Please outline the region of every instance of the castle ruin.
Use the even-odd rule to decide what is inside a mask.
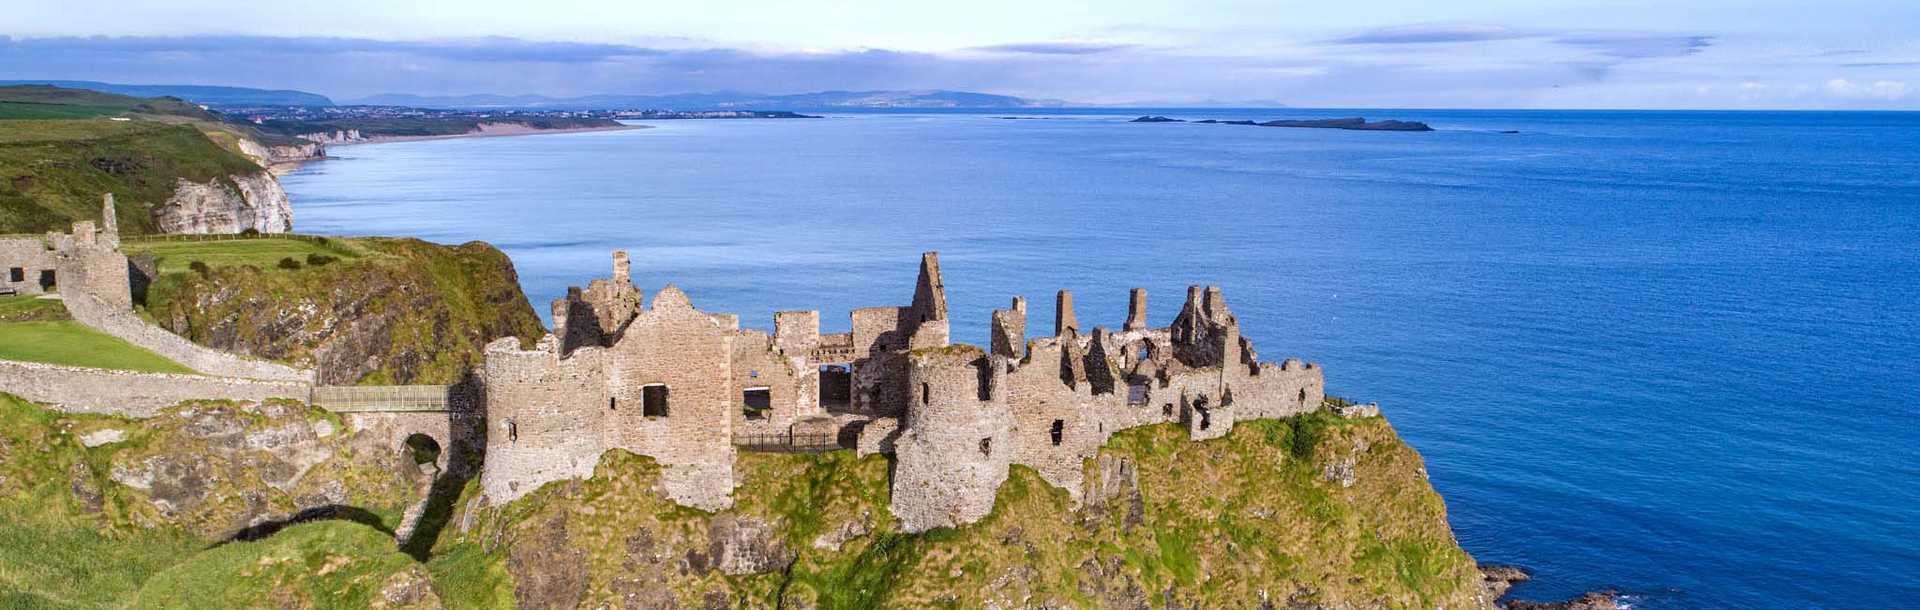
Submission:
[[[1223,436],[1240,420],[1287,417],[1317,409],[1325,398],[1322,370],[1292,358],[1279,364],[1260,362],[1217,287],[1192,286],[1170,327],[1149,327],[1146,291],[1132,290],[1128,316],[1119,330],[1081,326],[1067,291],[1056,294],[1053,334],[1028,340],[1026,299],[991,313],[989,348],[953,343],[937,253],[924,253],[910,305],[856,308],[847,333],[822,334],[818,311],[776,311],[774,331],[742,329],[736,315],[701,312],[671,284],[648,300],[630,281],[626,254],[615,252],[611,279],[599,279],[553,302],[553,331],[531,351],[506,338],[489,344],[482,379],[486,389],[486,450],[481,482],[491,503],[509,502],[550,481],[589,477],[602,452],[618,448],[654,458],[664,467],[662,485],[671,500],[707,511],[732,506],[735,451],[779,438],[793,444],[807,438],[895,456],[891,510],[908,531],[963,525],[986,517],[1013,463],[1028,466],[1078,501],[1083,496],[1083,465],[1115,432],[1142,425],[1179,423],[1195,441]]]

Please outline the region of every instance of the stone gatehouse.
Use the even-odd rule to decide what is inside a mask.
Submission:
[[[1217,287],[1192,286],[1170,327],[1150,327],[1145,290],[1132,290],[1128,317],[1118,330],[1082,327],[1074,313],[1071,293],[1057,294],[1052,335],[1029,340],[1025,299],[992,313],[989,348],[950,343],[945,290],[936,253],[924,253],[910,305],[856,308],[847,333],[822,334],[817,311],[776,312],[773,332],[741,328],[737,315],[700,312],[683,292],[670,285],[648,299],[630,281],[625,252],[615,252],[611,279],[597,279],[553,302],[553,331],[531,351],[506,338],[488,345],[485,370],[487,445],[482,481],[490,502],[509,502],[550,481],[588,477],[603,451],[617,448],[652,457],[664,465],[663,484],[669,497],[684,505],[714,511],[731,505],[735,448],[768,438],[816,438],[868,452],[894,453],[892,511],[909,531],[971,523],[987,515],[1011,464],[1027,465],[1078,500],[1083,490],[1083,465],[1112,434],[1127,428],[1168,422],[1182,424],[1195,441],[1225,435],[1239,420],[1286,417],[1319,408],[1325,396],[1321,369],[1297,360],[1260,362]]]

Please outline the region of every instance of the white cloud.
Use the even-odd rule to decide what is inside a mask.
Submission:
[[[1835,78],[1827,81],[1827,90],[1834,96],[1844,98],[1889,101],[1898,101],[1906,99],[1910,92],[1910,87],[1904,81],[1878,80],[1868,83],[1856,83],[1844,78]]]

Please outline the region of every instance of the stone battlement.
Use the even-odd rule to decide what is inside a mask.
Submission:
[[[1067,291],[1056,294],[1054,335],[1028,340],[1026,299],[1015,297],[1010,308],[992,311],[989,348],[951,344],[946,298],[937,253],[924,254],[910,304],[860,308],[850,312],[850,333],[822,335],[817,311],[776,312],[774,332],[740,328],[737,315],[704,313],[671,284],[647,302],[628,277],[625,252],[615,253],[613,278],[596,280],[552,303],[553,332],[531,351],[506,338],[488,345],[484,374],[488,450],[481,481],[490,502],[509,502],[550,481],[589,476],[603,451],[617,448],[652,457],[663,465],[666,495],[684,505],[711,511],[732,506],[734,438],[834,437],[844,446],[896,454],[891,510],[909,532],[970,523],[986,516],[1011,464],[1027,465],[1078,501],[1083,494],[1083,464],[1116,432],[1141,425],[1180,423],[1194,440],[1222,437],[1240,420],[1287,417],[1317,409],[1325,398],[1321,369],[1294,359],[1277,364],[1259,361],[1217,287],[1192,286],[1170,327],[1149,327],[1146,291],[1134,288],[1122,330],[1082,326]]]

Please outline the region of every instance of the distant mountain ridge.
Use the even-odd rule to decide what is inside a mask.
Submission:
[[[273,90],[237,87],[193,85],[135,85],[73,80],[0,80],[0,85],[48,85],[72,89],[82,89],[143,98],[162,97],[173,97],[213,107],[226,106],[331,106],[335,103],[327,96],[296,90]]]
[[[503,95],[481,94],[458,96],[425,96],[406,94],[385,94],[350,100],[351,104],[458,109],[503,108],[570,110],[632,108],[687,110],[753,109],[810,110],[865,108],[937,109],[942,108],[1029,108],[1066,106],[1060,100],[1036,100],[1011,96],[973,92],[938,90],[878,90],[874,91],[826,91],[800,94],[768,95],[738,92],[722,92],[655,95],[596,95],[562,98],[539,95]]]

